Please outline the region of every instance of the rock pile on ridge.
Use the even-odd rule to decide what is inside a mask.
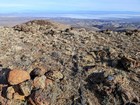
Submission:
[[[46,20],[34,20],[23,24],[15,26],[11,28],[5,27],[0,27],[0,94],[0,104],[3,105],[116,105],[114,104],[123,105],[130,105],[128,104],[136,105],[140,104],[140,46],[140,31],[134,31],[128,35],[128,32],[117,32],[106,30],[108,31],[99,32],[83,29],[85,28],[74,28],[70,26],[57,23]]]

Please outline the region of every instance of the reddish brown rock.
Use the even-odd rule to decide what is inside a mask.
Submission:
[[[23,70],[18,70],[14,69],[16,70],[12,70],[9,72],[8,79],[8,83],[11,85],[16,85],[25,81],[29,79],[30,79],[30,77],[29,73]]]

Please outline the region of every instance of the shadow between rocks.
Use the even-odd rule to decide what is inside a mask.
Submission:
[[[105,95],[105,93],[98,91],[97,86],[98,84],[102,84],[104,81],[105,83],[104,79],[105,81],[104,72],[99,72],[101,73],[93,73],[87,77],[86,82],[87,80],[86,88],[88,89],[95,94],[95,95],[99,101],[100,102],[102,102]]]
[[[12,69],[6,68],[2,68],[0,71],[0,84],[4,85],[7,84],[8,84],[7,78],[10,70]]]
[[[121,89],[119,85],[117,84],[111,83],[113,82],[108,82],[107,77],[105,77],[104,72],[97,72],[99,73],[94,73],[88,76],[86,80],[87,81],[86,88],[92,92],[97,98],[101,105],[106,105],[117,104],[119,103],[120,105],[124,105],[124,103],[122,99]]]

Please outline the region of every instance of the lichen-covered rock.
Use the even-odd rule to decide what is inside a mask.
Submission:
[[[53,81],[50,79],[46,78],[45,82],[46,86],[46,87],[51,86],[53,85]]]
[[[48,72],[45,74],[47,78],[54,80],[58,80],[63,79],[64,75],[59,71],[54,71],[50,72],[52,73]]]
[[[29,73],[23,70],[19,70],[13,69],[15,70],[11,70],[9,73],[8,77],[8,81],[10,85],[16,85],[30,79],[30,77]]]
[[[18,94],[20,93],[14,93],[13,95],[13,99],[16,100],[25,100],[25,96],[23,95]]]
[[[13,99],[13,96],[15,92],[14,88],[11,86],[12,87],[8,87],[6,91],[6,97],[9,99]]]
[[[63,78],[64,77],[62,73],[59,71],[53,71],[53,73],[52,77],[59,80]]]
[[[20,84],[19,83],[19,87],[21,91],[24,95],[25,96],[29,96],[31,93],[33,86],[32,87],[32,82],[29,80],[30,81],[26,81]]]
[[[44,89],[45,87],[46,76],[42,75],[44,76],[38,77],[37,77],[33,80],[33,84],[35,88],[40,89],[38,88]]]
[[[20,95],[16,90],[14,87],[11,86],[7,88],[6,92],[6,96],[9,100],[13,100],[11,99],[16,100],[25,100],[25,96],[24,95]]]

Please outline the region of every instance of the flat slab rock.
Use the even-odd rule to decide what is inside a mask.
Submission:
[[[23,70],[19,70],[13,69],[15,70],[11,70],[9,73],[8,78],[8,83],[11,85],[16,85],[30,79],[30,77],[29,73]]]

